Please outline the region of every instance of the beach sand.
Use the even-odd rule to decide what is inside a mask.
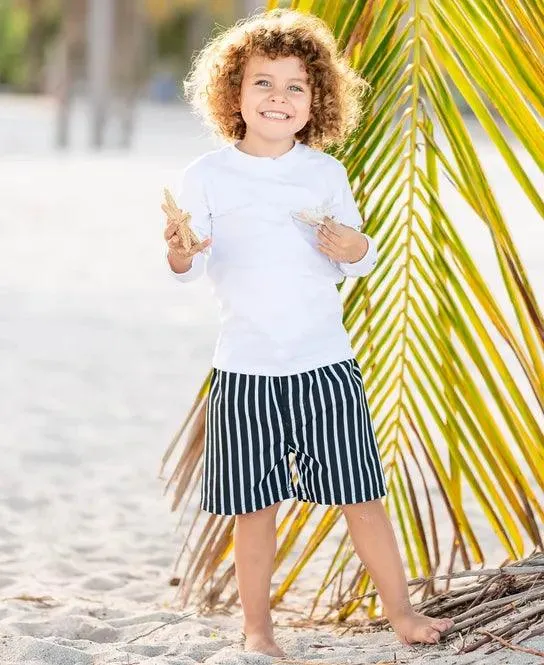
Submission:
[[[240,611],[199,616],[192,606],[179,610],[175,589],[169,583],[188,518],[170,512],[171,495],[163,496],[165,481],[157,476],[162,455],[189,408],[209,368],[218,323],[216,308],[205,280],[182,286],[169,278],[165,269],[160,206],[163,185],[173,185],[176,171],[209,144],[185,110],[142,108],[138,143],[131,154],[110,150],[98,155],[85,150],[86,126],[81,108],[75,124],[76,150],[60,155],[49,148],[54,107],[49,100],[0,98],[0,211],[2,284],[0,290],[0,435],[0,664],[103,665],[191,665],[198,663],[228,665],[272,663],[279,659],[242,652]],[[300,617],[273,610],[277,640],[291,658],[281,662],[352,663],[541,663],[541,658],[504,649],[488,657],[482,652],[457,657],[459,638],[437,646],[402,646],[389,630],[356,636],[340,635],[339,628],[303,629],[289,625]],[[310,603],[320,567],[332,554],[338,539],[333,538],[316,559],[315,570],[295,587],[298,604]],[[525,248],[530,276],[543,285],[536,249],[529,242]],[[496,565],[505,556],[490,533],[486,541],[489,565]],[[543,636],[523,644],[544,651]]]

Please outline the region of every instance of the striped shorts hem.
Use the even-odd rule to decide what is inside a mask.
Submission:
[[[220,515],[246,514],[290,498],[325,505],[340,505],[379,499],[387,494],[385,477],[363,384],[361,371],[355,357],[297,374],[283,376],[250,375],[213,368],[206,410],[204,459],[201,489],[201,509]]]

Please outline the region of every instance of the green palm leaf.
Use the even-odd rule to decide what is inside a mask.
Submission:
[[[495,145],[528,202],[544,217],[544,200],[510,145],[512,134],[539,168],[544,168],[543,93],[544,38],[535,26],[544,20],[543,8],[532,0],[468,0],[460,4],[454,0],[358,0],[351,2],[300,0],[289,5],[322,16],[334,30],[341,47],[371,84],[363,123],[337,155],[347,166],[367,233],[379,241],[380,261],[369,277],[339,286],[344,305],[344,322],[361,366],[390,490],[385,503],[400,536],[409,573],[413,576],[431,576],[441,563],[438,510],[452,523],[448,570],[459,560],[465,568],[483,562],[485,554],[470,507],[476,501],[508,557],[521,557],[528,542],[542,547],[544,468],[544,320],[507,225],[460,110],[459,97],[470,108],[481,129]],[[222,519],[206,515],[185,566],[184,590],[187,594],[199,583],[202,605],[228,607],[236,601],[236,593],[223,593],[235,575],[232,565],[218,575],[231,551],[234,518]],[[331,506],[314,526],[311,521],[315,505],[293,504],[278,528],[277,570],[304,536],[301,552],[282,577],[271,603],[280,603],[341,517],[341,511]],[[363,566],[348,567],[355,554],[345,533],[317,590],[311,614],[330,590],[323,614],[344,618],[360,606],[371,584]],[[184,449],[168,484],[177,483],[173,509],[196,490],[200,473],[208,376],[191,411],[163,458],[163,467],[179,444]],[[509,307],[506,312],[462,241],[442,190],[451,187],[483,224],[492,244]],[[374,596],[366,610],[374,613]]]

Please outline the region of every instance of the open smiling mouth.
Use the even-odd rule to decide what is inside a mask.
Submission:
[[[267,111],[263,112],[259,112],[261,116],[267,119],[283,121],[288,120],[292,117],[288,115],[289,114],[278,112],[272,112]]]

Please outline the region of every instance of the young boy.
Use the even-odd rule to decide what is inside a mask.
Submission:
[[[293,11],[277,10],[240,23],[211,41],[198,56],[186,86],[193,104],[229,145],[199,157],[185,171],[178,205],[192,214],[192,227],[202,242],[184,252],[172,223],[167,223],[168,263],[175,278],[184,283],[197,278],[206,269],[219,300],[221,329],[213,359],[213,375],[208,399],[201,504],[203,510],[222,515],[236,515],[234,536],[236,576],[243,610],[246,649],[273,655],[285,655],[274,640],[269,598],[276,543],[276,515],[282,500],[292,498],[327,505],[338,505],[345,515],[355,551],[367,567],[398,638],[405,643],[438,641],[452,620],[428,618],[412,610],[403,567],[392,526],[380,498],[386,495],[385,478],[360,371],[342,320],[342,305],[335,285],[347,276],[366,276],[378,262],[375,240],[360,231],[361,218],[343,165],[322,149],[343,142],[360,118],[359,96],[365,84],[337,53],[334,37],[322,20]],[[326,218],[317,230],[294,223],[293,212],[325,206],[338,221]],[[289,470],[288,454],[295,453],[298,483],[294,486]]]

